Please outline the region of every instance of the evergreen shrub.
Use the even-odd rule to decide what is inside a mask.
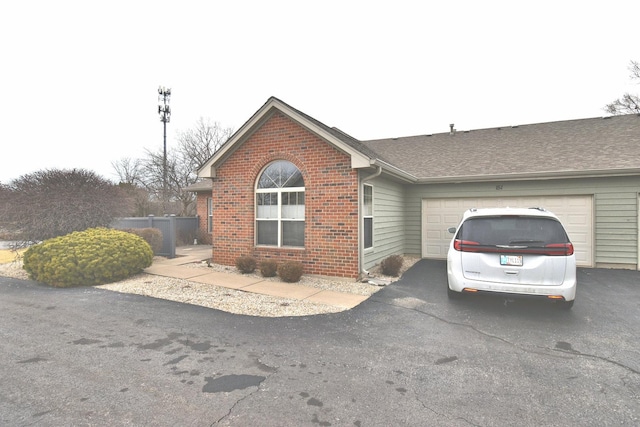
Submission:
[[[122,280],[140,272],[151,264],[153,260],[153,253],[149,244],[140,237],[124,231],[104,228],[94,228],[83,231],[76,232],[46,240],[39,244],[32,246],[24,253],[23,264],[31,279],[57,287],[88,286],[98,285]]]

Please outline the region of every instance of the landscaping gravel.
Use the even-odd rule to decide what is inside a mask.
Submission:
[[[185,280],[142,273],[122,281],[98,286],[96,288],[125,293],[135,294],[207,307],[233,313],[253,316],[270,317],[304,316],[340,312],[346,308],[308,302],[301,300],[274,297]],[[328,290],[370,296],[382,288],[376,285],[337,278],[330,278],[314,276],[303,276],[299,284]],[[29,279],[19,260],[10,263],[0,264],[0,275],[24,279]],[[230,274],[240,274],[234,267],[202,263],[195,263],[188,266],[194,268],[212,269]],[[384,276],[372,269],[372,274],[384,284],[398,279]],[[417,258],[405,257],[401,274],[418,260]],[[264,278],[255,273],[251,275],[266,280],[278,280],[278,278]]]

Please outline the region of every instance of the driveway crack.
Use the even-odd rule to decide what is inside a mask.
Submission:
[[[526,353],[537,354],[550,357],[569,358],[572,356],[584,357],[598,360],[618,366],[634,374],[640,374],[640,371],[622,363],[605,357],[577,351],[573,349],[552,348],[543,346],[537,346],[540,351],[532,350],[534,349],[524,347],[499,336],[483,331],[472,325],[459,322],[451,321],[431,313],[422,310],[416,307],[408,307],[378,300],[374,300],[374,302],[408,310],[427,316],[447,324],[460,327],[467,328],[479,334],[506,344]],[[552,353],[563,353],[561,355]]]
[[[218,424],[223,421],[227,418],[233,413],[235,409],[240,403],[249,398],[260,391],[260,386],[273,375],[267,375],[260,383],[256,388],[256,390],[249,393],[236,400],[226,413],[218,419],[214,421],[211,425],[212,427]]]

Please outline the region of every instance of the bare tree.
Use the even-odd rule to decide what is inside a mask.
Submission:
[[[640,114],[640,96],[636,94],[625,93],[622,97],[615,100],[611,103],[606,105],[604,109],[608,113],[613,115],[632,114]],[[637,80],[640,85],[640,63],[636,61],[630,61],[629,70],[631,73],[630,78],[633,80]]]
[[[167,195],[164,194],[164,149],[153,151],[147,149],[145,158],[141,160],[134,160],[126,158],[112,164],[122,183],[146,190],[150,205],[161,204],[160,213],[173,213],[181,215],[195,215],[195,194],[183,189],[197,181],[197,169],[209,159],[227,140],[234,131],[230,128],[223,128],[219,123],[201,117],[191,129],[179,133],[177,137],[178,143],[177,148],[167,148]],[[136,211],[144,211],[141,199],[137,204]]]
[[[226,142],[233,132],[233,128],[222,128],[218,122],[213,122],[209,119],[205,119],[200,117],[193,128],[178,134],[178,139],[179,146],[178,151],[181,158],[181,162],[185,163],[193,172],[195,177],[195,171],[203,164]]]
[[[162,201],[164,213],[173,213],[183,216],[195,215],[195,195],[191,192],[183,189],[196,181],[196,176],[189,162],[182,158],[181,154],[175,150],[167,150],[167,200],[163,199],[164,188],[163,184],[164,170],[164,154],[162,150],[155,152],[147,151],[147,157],[144,163],[144,185],[155,200]]]
[[[119,182],[122,184],[139,185],[142,180],[142,171],[143,165],[141,159],[133,159],[126,157],[111,163],[119,178]]]
[[[25,175],[9,183],[2,193],[4,207],[0,213],[0,223],[8,225],[16,234],[16,239],[28,241],[38,241],[98,226],[109,226],[115,218],[131,210],[131,200],[124,191],[116,185],[90,171],[79,169],[66,170],[50,169]]]
[[[143,171],[142,184],[154,201],[162,202],[163,206],[163,213],[179,213],[171,211],[169,202],[176,199],[176,195],[180,190],[176,184],[182,181],[181,172],[174,150],[168,149],[167,152],[166,170],[167,188],[168,194],[164,195],[164,153],[162,149],[155,152],[146,149],[146,157],[143,161]]]

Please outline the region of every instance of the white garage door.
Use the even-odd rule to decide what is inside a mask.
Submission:
[[[469,208],[498,207],[542,207],[556,214],[565,226],[576,251],[576,259],[579,266],[593,267],[593,204],[591,196],[548,196],[544,197],[465,198],[457,199],[423,199],[422,206],[422,258],[445,259],[452,235],[446,229],[458,226],[464,212]]]

